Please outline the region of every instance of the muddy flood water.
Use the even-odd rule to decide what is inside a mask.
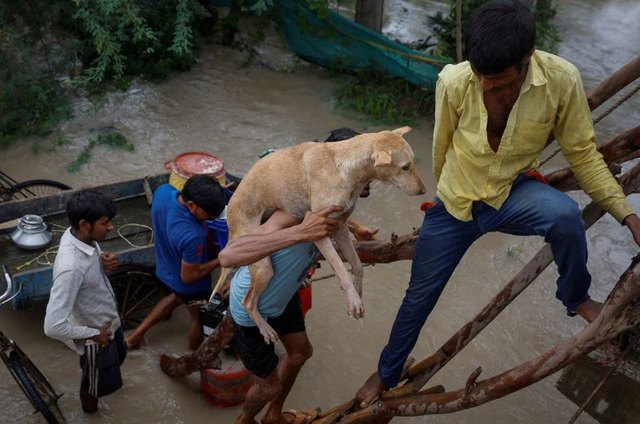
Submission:
[[[267,66],[240,67],[244,54],[218,45],[206,46],[197,69],[174,77],[159,85],[136,82],[124,93],[113,94],[97,115],[81,114],[44,139],[21,140],[0,153],[0,169],[19,181],[38,178],[56,179],[77,188],[159,173],[164,162],[185,151],[209,152],[222,158],[229,173],[244,175],[263,150],[281,148],[306,140],[326,138],[332,129],[347,126],[365,133],[389,128],[372,123],[358,113],[335,109],[332,96],[337,86],[322,70],[302,65],[292,73],[278,72],[273,67],[291,64],[292,56],[282,51],[282,41],[274,35],[262,49]],[[70,423],[231,423],[240,408],[219,409],[210,405],[201,397],[199,374],[175,380],[165,376],[157,366],[160,353],[181,354],[186,352],[187,313],[183,307],[147,333],[148,346],[130,353],[124,365],[124,388],[102,400],[99,413],[85,416],[76,395],[80,376],[77,355],[60,343],[43,335],[44,302],[28,310],[16,311],[8,305],[0,306],[0,330],[17,341],[59,392],[65,392],[59,403]],[[299,409],[320,407],[326,410],[349,399],[374,369],[409,280],[410,261],[365,268],[364,301],[368,312],[362,321],[346,316],[346,298],[333,277],[314,284],[312,309],[307,316],[308,331],[315,353],[303,369],[284,407]],[[582,329],[583,321],[567,318],[560,303],[554,299],[556,272],[553,265],[471,344],[429,382],[443,385],[448,390],[458,390],[477,367],[483,366],[482,380],[536,357]],[[412,354],[418,361],[428,356],[469,320],[519,271],[543,245],[541,238],[489,234],[477,242],[465,256],[428,321]],[[556,22],[563,39],[559,53],[580,67],[587,91],[638,55],[640,4],[635,0],[562,0]],[[451,415],[396,419],[403,423],[565,424],[578,408],[554,389],[558,374],[514,394],[480,407]],[[408,197],[394,187],[374,184],[371,197],[359,201],[354,217],[370,226],[381,228],[379,238],[408,233],[422,223],[421,201],[430,200],[436,189],[431,170],[432,116],[405,136],[417,154],[419,171],[428,188],[427,196]],[[594,299],[603,300],[638,250],[627,231],[607,215],[588,232]],[[402,1],[386,0],[388,14],[385,28],[397,38],[418,39],[429,7],[446,12],[448,4],[420,0]],[[0,423],[41,423],[6,370],[0,368]],[[123,134],[136,146],[133,152],[97,147],[89,164],[76,174],[66,172],[67,163],[75,159],[88,139],[110,126]],[[636,96],[596,126],[599,143],[637,125],[640,105]],[[52,153],[31,154],[32,142],[47,146],[58,136],[73,142]],[[543,173],[566,166],[565,161],[558,156],[544,166]],[[583,424],[596,423],[585,413],[576,422]],[[589,200],[582,194],[572,194],[583,206]],[[631,197],[632,206],[640,212],[640,199]],[[87,102],[78,100],[78,110],[89,108]],[[325,264],[320,275],[329,273]]]

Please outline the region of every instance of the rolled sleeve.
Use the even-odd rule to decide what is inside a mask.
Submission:
[[[557,122],[553,133],[559,141],[563,152],[582,189],[599,205],[621,223],[629,215],[634,213],[626,198],[622,189],[608,168],[601,154],[597,151],[590,109],[583,89],[580,75],[576,68],[573,74],[568,74],[566,79],[567,93],[561,102],[557,117]]]

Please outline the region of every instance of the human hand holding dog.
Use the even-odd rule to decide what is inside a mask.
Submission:
[[[328,217],[331,213],[344,211],[341,206],[332,205],[318,212],[307,211],[303,221],[298,225],[303,241],[313,242],[322,239],[326,237],[330,237],[339,219]]]

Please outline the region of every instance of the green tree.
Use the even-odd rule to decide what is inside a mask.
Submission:
[[[0,5],[0,145],[6,145],[16,136],[48,133],[59,123],[73,116],[68,94],[70,89],[78,86],[90,91],[126,85],[131,76],[138,76],[155,81],[163,80],[173,70],[188,70],[197,63],[197,28],[203,18],[209,16],[209,12],[196,0],[28,0],[1,0]]]

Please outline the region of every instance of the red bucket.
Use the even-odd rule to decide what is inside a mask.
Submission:
[[[225,185],[225,173],[223,161],[215,156],[201,152],[189,152],[178,155],[175,159],[164,163],[164,168],[172,171],[168,182],[181,191],[187,180],[194,175],[203,174],[211,175],[215,177],[221,185]]]
[[[241,360],[232,355],[223,352],[219,355],[222,362],[222,367],[220,370],[212,369],[205,369],[201,371],[201,391],[206,401],[215,406],[222,407],[231,407],[239,405],[245,401],[247,393],[254,383],[254,376],[244,366]]]

